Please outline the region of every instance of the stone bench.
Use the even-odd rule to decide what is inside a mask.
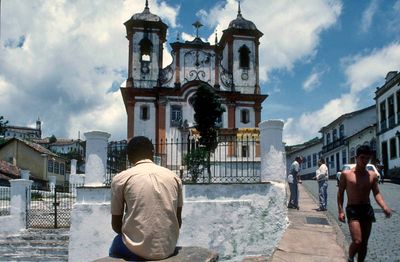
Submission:
[[[159,262],[214,262],[218,261],[218,254],[205,248],[199,247],[177,247],[176,249],[177,253],[173,256],[166,259],[160,260],[157,261]],[[101,258],[94,261],[92,262],[107,262],[126,261],[123,259],[107,257],[103,257],[105,258]]]

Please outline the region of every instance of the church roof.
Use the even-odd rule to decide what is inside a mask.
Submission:
[[[257,29],[254,23],[251,21],[244,19],[241,13],[240,2],[239,0],[238,5],[238,13],[237,18],[231,21],[228,27],[228,29],[231,28],[249,30],[257,30]]]
[[[148,1],[146,1],[146,5],[143,11],[144,12],[134,14],[131,18],[133,20],[137,20],[153,22],[162,22],[161,18],[160,17],[156,15],[151,13],[148,6]]]
[[[244,19],[240,12],[239,12],[236,19],[232,20],[229,24],[228,28],[242,29],[247,30],[257,30],[257,28],[253,22],[248,20]]]

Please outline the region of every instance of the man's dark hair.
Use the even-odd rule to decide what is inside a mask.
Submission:
[[[363,146],[358,147],[356,151],[356,157],[357,157],[362,154],[367,155],[371,155],[372,153],[370,146],[366,145],[361,145]]]
[[[137,136],[129,140],[127,147],[127,154],[129,159],[132,164],[134,164],[139,161],[144,159],[148,159],[153,160],[153,158],[154,148],[152,143],[147,137],[141,136]]]

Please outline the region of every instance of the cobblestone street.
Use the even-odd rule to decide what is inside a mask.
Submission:
[[[369,241],[369,247],[366,261],[399,262],[400,260],[400,206],[400,185],[385,182],[384,184],[380,184],[379,187],[388,206],[394,211],[393,215],[390,219],[386,219],[384,214],[376,203],[372,195],[370,197],[372,205],[375,211],[376,223],[374,223]],[[350,243],[350,236],[347,224],[343,223],[339,223],[338,218],[336,197],[337,195],[337,188],[335,180],[330,180],[328,188],[328,211],[335,220],[338,223],[344,234],[347,242]],[[308,180],[302,182],[308,191],[316,198],[318,197],[318,186],[316,180]],[[344,206],[346,206],[346,196]],[[299,203],[300,207],[301,209],[301,203]]]

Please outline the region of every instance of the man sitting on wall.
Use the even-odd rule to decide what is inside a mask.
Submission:
[[[114,239],[110,248],[109,255],[116,258],[122,258],[133,261],[144,259],[151,260],[157,260],[164,259],[170,256],[174,253],[179,234],[179,230],[181,226],[181,214],[183,202],[182,193],[182,183],[179,177],[169,170],[153,163],[153,146],[150,140],[142,136],[132,138],[128,143],[127,148],[128,159],[134,166],[118,174],[113,178],[111,186],[111,200],[112,228],[118,234]]]

